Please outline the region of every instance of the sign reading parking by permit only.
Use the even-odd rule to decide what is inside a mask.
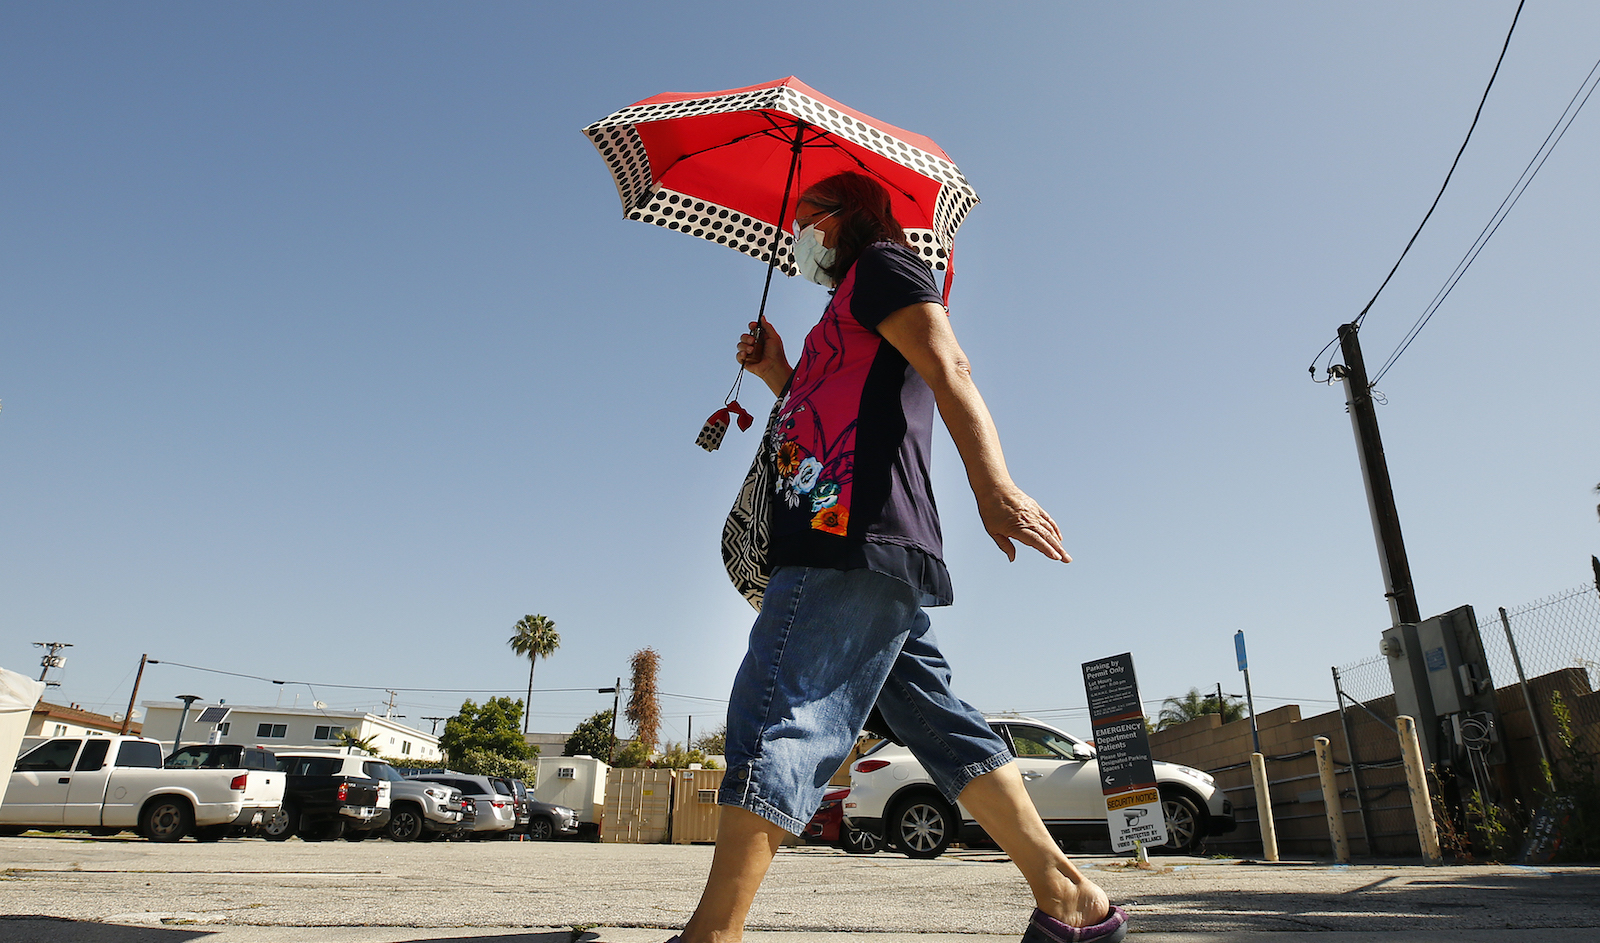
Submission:
[[[1168,838],[1153,766],[1148,737],[1131,654],[1124,654],[1082,664],[1083,673],[1112,845],[1118,852],[1132,851],[1138,843],[1148,846],[1164,844]]]

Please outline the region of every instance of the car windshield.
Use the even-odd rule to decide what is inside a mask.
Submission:
[[[405,779],[389,764],[381,762],[369,761],[363,764],[364,773],[369,777],[380,780],[387,780],[393,782],[401,782]]]
[[[1051,731],[1038,727],[1015,725],[1008,725],[1016,755],[1020,758],[1043,758],[1070,759],[1074,758],[1074,742]]]

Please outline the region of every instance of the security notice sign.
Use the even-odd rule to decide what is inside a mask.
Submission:
[[[1123,654],[1083,664],[1084,679],[1112,845],[1119,852],[1135,850],[1136,842],[1148,846],[1165,844],[1168,837],[1156,782],[1149,742],[1131,654]]]

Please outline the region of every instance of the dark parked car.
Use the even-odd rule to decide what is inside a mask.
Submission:
[[[308,841],[364,836],[387,825],[390,814],[390,784],[387,779],[374,778],[364,764],[373,762],[369,757],[326,753],[281,753],[277,755],[278,768],[288,774],[283,805],[279,814],[262,826],[264,835],[270,840],[285,840],[295,834]]]
[[[534,840],[547,840],[569,837],[577,834],[579,830],[578,816],[576,811],[570,808],[529,798],[530,821],[527,827],[527,835]]]

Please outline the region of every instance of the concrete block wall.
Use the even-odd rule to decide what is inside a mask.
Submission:
[[[1314,739],[1322,735],[1330,740],[1336,762],[1349,762],[1337,710],[1303,719],[1298,705],[1287,705],[1257,715],[1262,754],[1267,757],[1267,773],[1280,854],[1289,857],[1331,857],[1331,847],[1314,754]],[[1249,857],[1262,854],[1257,803],[1249,763],[1253,747],[1249,719],[1222,724],[1218,715],[1212,714],[1153,733],[1151,740],[1154,757],[1209,771],[1234,806],[1240,827],[1232,834],[1210,839],[1207,844],[1217,850]],[[1393,735],[1370,715],[1360,721],[1351,720],[1363,730],[1351,734],[1374,755],[1359,755],[1364,763],[1399,756]],[[1386,809],[1373,816],[1379,851],[1385,854],[1419,854],[1414,832],[1407,841],[1401,825]],[[1349,773],[1337,776],[1347,828],[1355,853],[1367,853]],[[1384,770],[1367,770],[1364,775],[1369,792],[1390,788],[1392,775]],[[1398,800],[1405,800],[1403,774],[1400,770]],[[1385,752],[1380,757],[1372,747],[1375,742]]]

